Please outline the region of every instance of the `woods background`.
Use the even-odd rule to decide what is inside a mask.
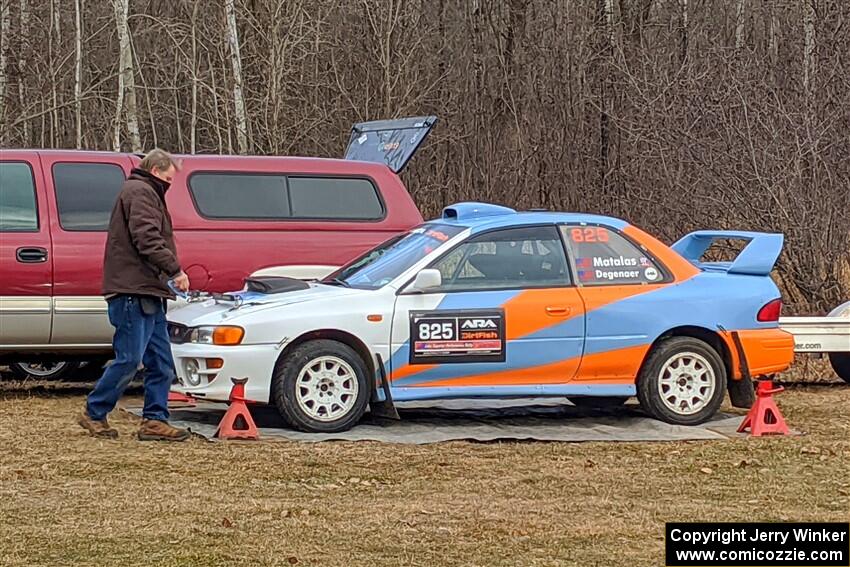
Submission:
[[[352,122],[406,115],[437,114],[441,122],[403,177],[426,218],[450,202],[472,199],[517,206],[597,212],[623,217],[670,242],[696,228],[744,229],[785,232],[786,248],[775,273],[794,312],[826,311],[850,297],[850,2],[842,0],[177,0],[0,0],[0,147],[52,147],[143,151],[158,146],[177,152],[342,156]]]

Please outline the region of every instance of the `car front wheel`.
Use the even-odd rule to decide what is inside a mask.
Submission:
[[[348,430],[359,421],[365,411],[370,395],[367,367],[361,357],[350,347],[337,341],[321,339],[303,343],[285,356],[277,366],[272,385],[272,398],[280,414],[293,428],[304,431],[326,433]]]
[[[726,381],[726,370],[720,355],[708,344],[693,337],[673,337],[662,342],[654,348],[640,373],[637,391],[642,408],[656,419],[678,425],[695,425],[706,421],[716,414],[723,400]]]

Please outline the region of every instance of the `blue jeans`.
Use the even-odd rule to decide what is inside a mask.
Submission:
[[[168,394],[175,375],[174,363],[169,340],[164,305],[158,300],[155,314],[147,314],[143,312],[139,296],[118,295],[108,300],[108,312],[110,323],[116,328],[113,339],[114,361],[108,365],[87,399],[87,413],[92,420],[103,420],[114,407],[128,385],[143,364],[145,369],[144,386],[145,393],[143,415],[145,419],[167,421],[169,416],[167,405]]]

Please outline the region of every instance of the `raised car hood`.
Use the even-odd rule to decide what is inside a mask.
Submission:
[[[172,322],[189,326],[210,325],[238,319],[246,315],[262,310],[315,301],[363,293],[363,290],[317,284],[311,284],[310,289],[271,294],[266,294],[249,291],[235,292],[231,295],[238,297],[241,301],[217,301],[212,299],[190,304],[169,313],[168,318]]]

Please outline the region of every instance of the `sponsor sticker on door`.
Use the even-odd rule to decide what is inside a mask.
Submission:
[[[505,332],[504,311],[500,309],[471,309],[452,311],[415,311],[410,313],[410,335],[411,339],[410,364],[458,363],[475,362],[505,362]]]

